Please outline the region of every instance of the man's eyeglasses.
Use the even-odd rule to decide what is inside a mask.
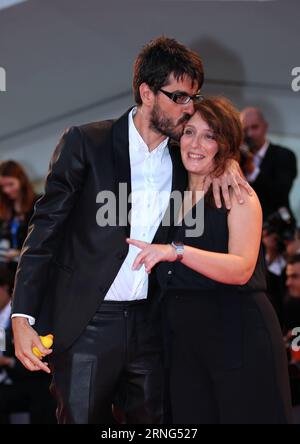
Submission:
[[[162,89],[159,89],[159,91],[166,95],[166,96],[177,104],[179,104],[184,105],[188,103],[189,103],[191,99],[194,103],[198,103],[204,100],[204,96],[200,94],[196,94],[192,96],[189,95],[185,93],[173,93],[166,91]]]

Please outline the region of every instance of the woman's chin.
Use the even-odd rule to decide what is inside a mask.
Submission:
[[[184,161],[184,166],[188,173],[198,174],[202,176],[203,175],[209,175],[213,170],[213,165],[202,162],[196,161],[186,161],[185,163]]]
[[[190,173],[202,175],[204,175],[206,171],[206,168],[204,168],[198,165],[188,164],[186,164],[185,167],[189,174]]]

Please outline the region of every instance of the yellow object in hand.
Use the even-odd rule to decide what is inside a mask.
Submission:
[[[49,349],[52,346],[54,337],[53,336],[52,334],[49,334],[45,336],[40,336],[40,339],[44,347]],[[44,356],[36,346],[32,348],[33,353],[39,358],[41,358]]]

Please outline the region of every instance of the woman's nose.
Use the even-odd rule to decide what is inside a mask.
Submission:
[[[194,147],[199,148],[204,148],[203,137],[202,135],[198,135],[194,138],[193,143]]]

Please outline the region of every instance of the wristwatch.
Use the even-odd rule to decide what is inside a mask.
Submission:
[[[177,256],[176,261],[181,261],[183,257],[184,249],[184,244],[182,242],[174,241],[171,244],[171,246],[175,249]]]

